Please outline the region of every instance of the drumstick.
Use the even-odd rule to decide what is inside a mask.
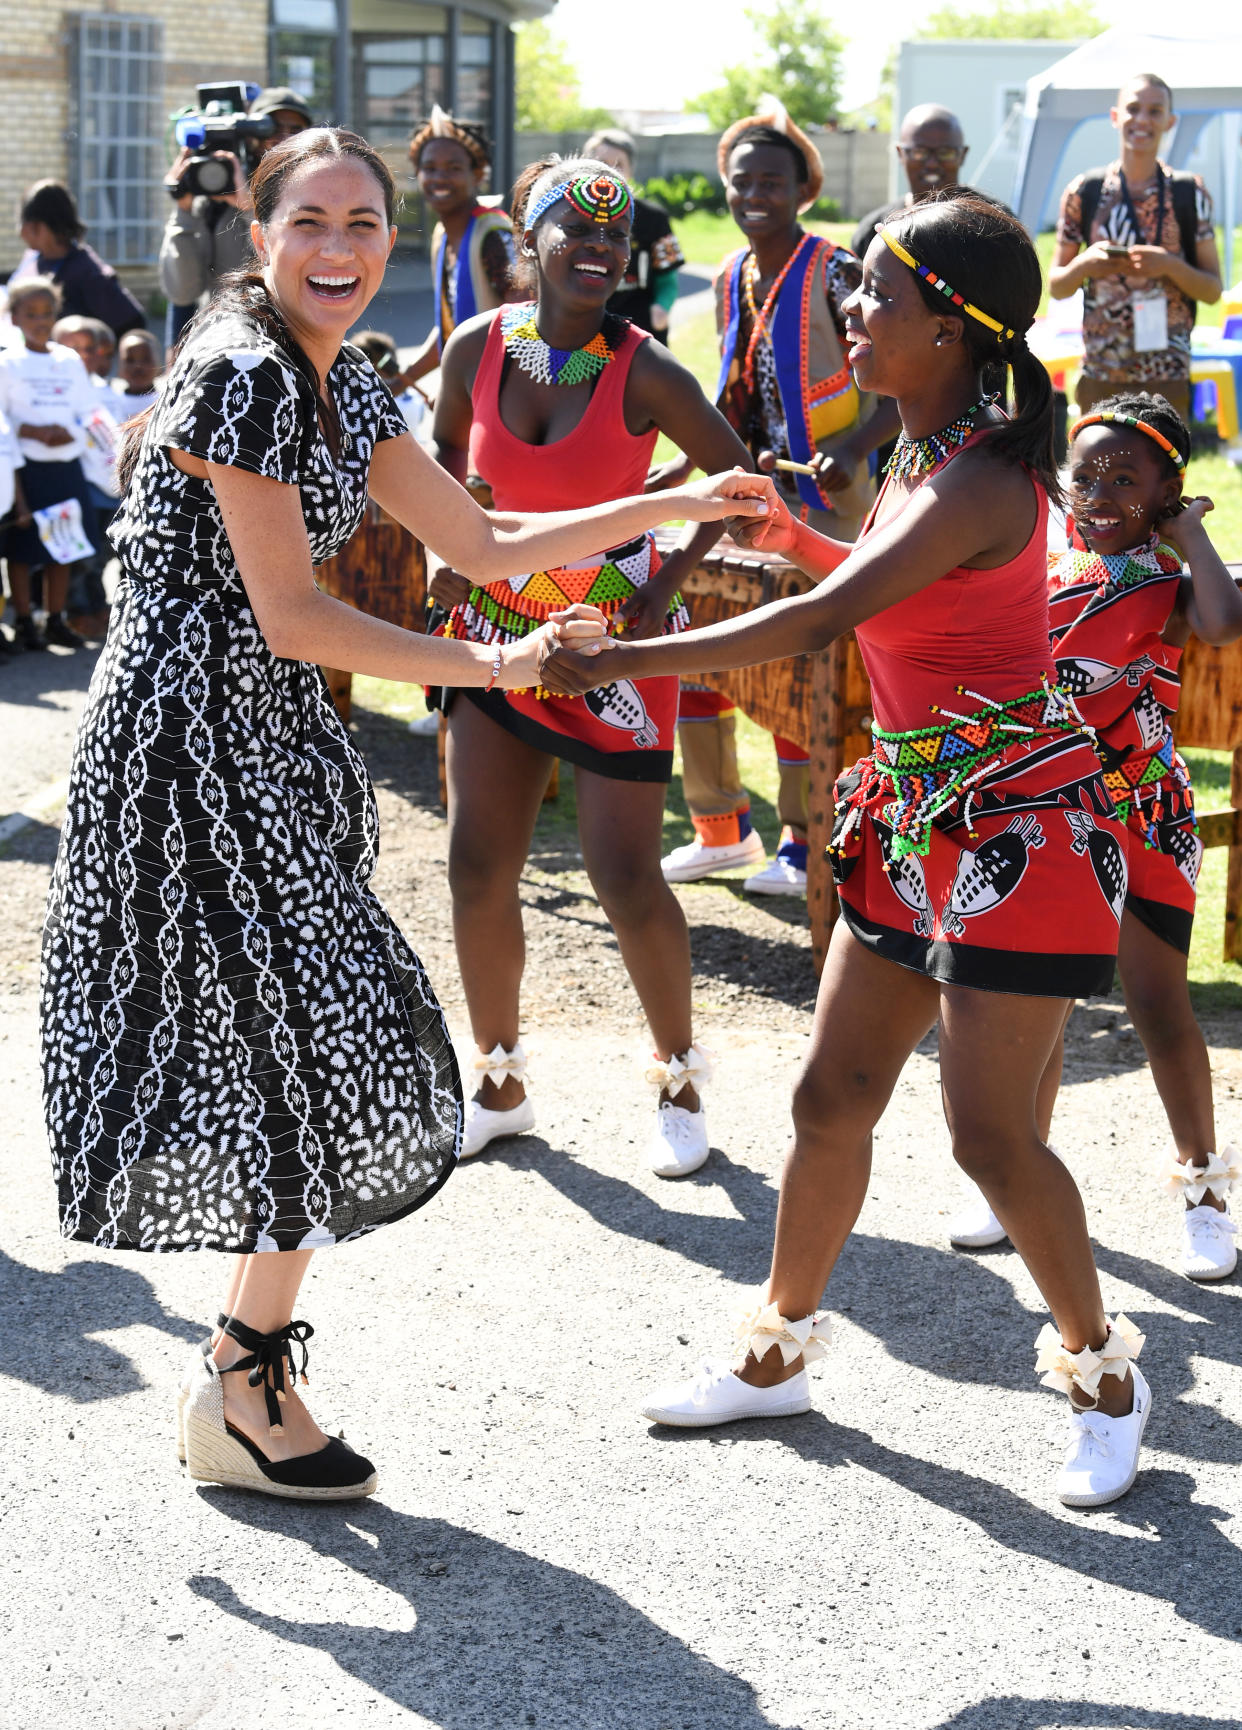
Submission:
[[[777,458],[773,464],[776,469],[792,473],[813,476],[818,472],[813,465],[787,459]]]

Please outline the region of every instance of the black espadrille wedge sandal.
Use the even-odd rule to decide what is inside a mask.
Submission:
[[[218,1325],[249,1354],[221,1372],[210,1356],[204,1356],[193,1373],[184,1406],[185,1459],[190,1479],[293,1499],[320,1501],[355,1499],[374,1493],[378,1480],[373,1465],[336,1436],[314,1453],[280,1461],[268,1460],[259,1446],[225,1421],[222,1375],[246,1372],[251,1386],[263,1385],[271,1434],[283,1433],[281,1406],[285,1398],[287,1365],[290,1386],[298,1374],[306,1382],[307,1342],[314,1331],[307,1322],[294,1321],[269,1334],[260,1334],[232,1317],[221,1317]],[[295,1362],[295,1349],[301,1350],[300,1371]]]

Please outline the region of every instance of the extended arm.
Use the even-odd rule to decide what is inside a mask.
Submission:
[[[202,470],[216,493],[228,538],[257,623],[271,652],[278,657],[319,663],[394,681],[483,687],[491,681],[497,652],[489,646],[413,633],[359,611],[321,592],[315,585],[298,488],[238,468],[209,464],[181,453],[177,464],[191,472]],[[538,633],[505,649],[497,684],[503,688],[521,688],[534,682]]]
[[[919,591],[959,565],[975,562],[1002,563],[1029,538],[1033,493],[1021,473],[987,468],[988,486],[980,486],[982,464],[962,459],[921,488],[899,517],[855,548],[829,541],[798,524],[788,554],[811,575],[829,569],[813,591],[705,628],[651,642],[619,645],[595,664],[549,645],[542,667],[544,683],[553,689],[575,693],[614,678],[718,672],[821,649],[858,623]]]
[[[1199,497],[1189,500],[1183,513],[1160,526],[1161,537],[1177,548],[1189,567],[1190,576],[1179,599],[1180,631],[1174,626],[1165,639],[1184,642],[1189,632],[1211,645],[1224,646],[1242,638],[1242,595],[1207,534],[1203,518],[1213,507],[1210,499]]]

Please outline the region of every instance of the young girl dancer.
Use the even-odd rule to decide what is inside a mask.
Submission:
[[[667,513],[717,519],[758,482],[742,475],[545,519],[485,513],[419,450],[375,370],[343,340],[378,288],[393,241],[394,182],[382,158],[353,133],[315,128],[271,149],[253,176],[255,269],[226,281],[194,323],[130,449],[132,477],[112,534],[124,580],[79,734],[46,927],[43,1014],[45,1102],[65,1236],[106,1249],[236,1251],[216,1331],[181,1392],[183,1446],[190,1476],[305,1500],[370,1494],[377,1480],[368,1460],[319,1429],[291,1384],[295,1348],[304,1366],[308,1324],[290,1319],[312,1253],[405,1217],[436,1194],[456,1162],[462,1114],[458,1070],[443,1017],[419,961],[370,891],[378,827],[368,772],[334,711],[318,662],[397,680],[502,687],[532,683],[538,637],[513,647],[427,639],[346,607],[316,589],[312,565],[335,554],[359,525],[368,493],[412,532],[488,574],[581,557],[600,541],[644,533]]]
[[[1143,1045],[1173,1133],[1175,1155],[1163,1174],[1166,1189],[1184,1203],[1183,1270],[1193,1279],[1218,1280],[1232,1273],[1238,1257],[1226,1198],[1242,1173],[1242,1158],[1231,1148],[1217,1154],[1209,1059],[1188,995],[1187,964],[1202,846],[1197,837],[1189,773],[1172,740],[1180,687],[1177,666],[1190,634],[1216,645],[1242,637],[1242,597],[1207,536],[1203,519],[1212,502],[1198,497],[1181,506],[1183,476],[1190,447],[1188,428],[1164,397],[1144,393],[1109,397],[1071,429],[1070,489],[1075,544],[1049,563],[1050,620],[1058,683],[1073,694],[1083,718],[1094,728],[1106,784],[1126,827],[1127,884],[1117,963],[1126,1004]],[[983,1247],[1004,1240],[1006,1230],[980,1196],[949,1231],[959,1248]],[[1059,1046],[1040,1092],[1040,1134],[1047,1135],[1060,1077]]]
[[[495,1138],[529,1132],[535,1117],[523,1084],[525,1057],[519,1042],[519,997],[525,951],[518,886],[553,758],[574,764],[582,856],[647,1016],[655,1049],[644,1070],[660,1101],[648,1160],[658,1176],[681,1177],[700,1167],[710,1151],[698,1089],[709,1073],[706,1054],[693,1043],[689,938],[683,913],[660,873],[662,819],[678,708],[676,679],[619,680],[586,700],[552,697],[544,690],[460,692],[448,718],[449,866],[456,944],[475,1042],[476,1095],[468,1106],[462,1154],[476,1154]],[[522,224],[521,261],[537,298],[464,325],[447,345],[434,427],[440,461],[461,481],[469,467],[491,485],[498,509],[554,509],[600,502],[643,487],[659,430],[708,471],[751,464],[745,448],[687,371],[662,346],[605,309],[629,256],[633,201],[627,182],[598,161],[556,161],[514,191],[515,220]],[[649,537],[641,536],[578,563],[498,582],[437,572],[432,579],[436,594],[457,600],[446,631],[482,643],[519,642],[570,599],[598,604],[627,636],[642,638],[684,628],[687,618],[676,587],[720,532],[708,526],[661,564]]]
[[[842,909],[822,977],[810,1050],[793,1098],[794,1136],[783,1176],[770,1283],[741,1325],[736,1360],[705,1363],[696,1378],[657,1394],[645,1411],[656,1422],[694,1426],[809,1409],[805,1363],[821,1355],[828,1326],[814,1311],[867,1192],[873,1131],[911,1050],[939,1020],[941,1073],[956,1157],[989,1197],[1047,1301],[1057,1324],[1041,1333],[1037,1369],[1072,1398],[1071,1434],[1057,1493],[1070,1505],[1095,1505],[1121,1495],[1134,1479],[1150,1394],[1134,1363],[1142,1338],[1125,1318],[1105,1319],[1080,1197],[1069,1172],[1036,1133],[1035,1094],[1070,998],[1110,983],[1125,881],[1122,835],[1096,755],[1069,702],[1047,686],[1046,497],[1056,489],[1051,385],[1024,339],[1040,299],[1040,266],[1027,234],[1006,211],[972,194],[918,206],[881,231],[868,250],[861,289],[846,305],[849,358],[860,387],[896,397],[903,426],[885,488],[856,548],[825,540],[778,507],[766,538],[821,581],[807,594],[674,640],[617,646],[594,661],[550,645],[540,668],[546,685],[580,691],[605,678],[736,667],[823,645],[854,626],[873,685],[875,750],[839,780],[833,856]],[[1012,367],[1018,414],[1010,423],[979,394],[982,368],[1000,358]]]

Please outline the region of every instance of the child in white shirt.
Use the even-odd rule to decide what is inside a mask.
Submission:
[[[4,544],[18,645],[29,650],[44,650],[51,642],[71,649],[83,646],[83,639],[70,629],[64,618],[69,556],[86,557],[92,552],[92,512],[80,460],[86,444],[85,425],[98,403],[82,362],[72,350],[50,340],[60,303],[59,289],[48,279],[34,278],[9,286],[9,315],[23,345],[0,351],[0,408],[15,431],[24,462],[23,485],[32,522],[9,527]],[[44,570],[44,596],[48,614],[46,633],[40,633],[31,616],[30,575],[36,567]],[[59,512],[58,558],[52,555],[39,532],[38,513]],[[43,519],[50,535],[52,518]]]

